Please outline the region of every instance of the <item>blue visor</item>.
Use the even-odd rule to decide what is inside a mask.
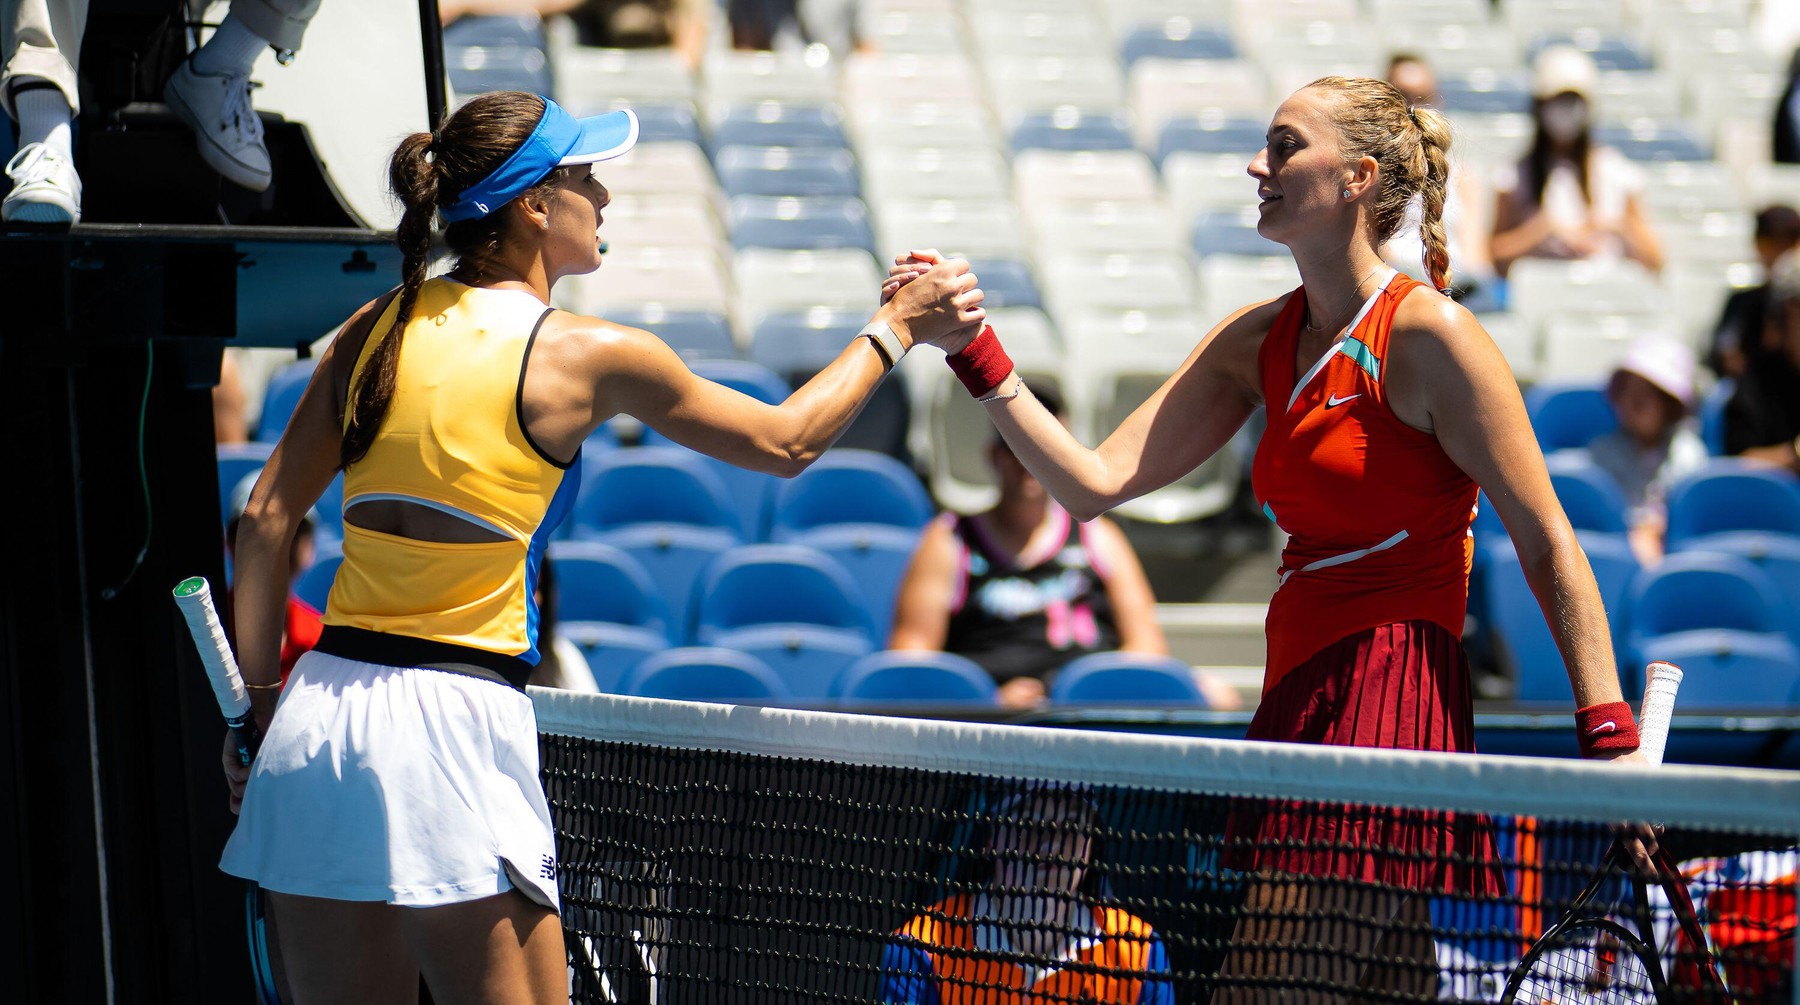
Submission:
[[[577,120],[549,98],[544,96],[545,109],[540,121],[522,145],[495,171],[440,210],[446,222],[454,223],[483,217],[540,183],[555,169],[562,166],[590,164],[615,158],[629,151],[639,138],[639,122],[631,110],[618,110]]]

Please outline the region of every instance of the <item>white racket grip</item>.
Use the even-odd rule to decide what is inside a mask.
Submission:
[[[1666,662],[1650,662],[1646,669],[1646,685],[1639,718],[1639,751],[1653,764],[1661,765],[1676,697],[1683,675],[1679,667]]]
[[[250,700],[211,596],[209,584],[203,577],[194,577],[177,586],[174,592],[174,598],[188,625],[222,713],[229,722],[244,722],[250,711]]]

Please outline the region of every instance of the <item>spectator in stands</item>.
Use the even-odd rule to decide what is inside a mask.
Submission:
[[[1685,345],[1667,336],[1645,336],[1632,344],[1610,378],[1607,394],[1618,419],[1618,430],[1594,439],[1586,448],[1594,461],[1618,483],[1627,505],[1626,518],[1631,546],[1642,565],[1651,566],[1662,559],[1667,512],[1667,492],[1675,483],[1705,467],[1708,461],[1707,447],[1688,421],[1695,402],[1693,352]]]
[[[1503,276],[1519,258],[1590,259],[1631,258],[1653,271],[1661,269],[1661,245],[1649,222],[1640,197],[1644,182],[1642,173],[1616,150],[1593,143],[1590,100],[1598,74],[1590,57],[1572,46],[1552,45],[1539,54],[1534,73],[1534,137],[1529,151],[1500,182],[1490,251],[1493,260]]]
[[[1778,163],[1800,164],[1800,48],[1796,48],[1791,57],[1788,71],[1789,81],[1775,107],[1775,119],[1773,133],[1773,160]]]
[[[80,108],[77,78],[88,0],[0,0],[0,104],[18,126],[18,150],[4,168],[13,185],[0,207],[0,220],[66,226],[80,221],[81,182],[73,162],[72,123]],[[264,191],[270,183],[271,168],[261,122],[251,103],[249,74],[259,54],[269,46],[287,53],[297,49],[320,0],[259,0],[234,6],[209,40],[185,59],[164,84],[163,97],[170,110],[194,130],[201,158],[228,180],[253,191]]]
[[[316,549],[314,530],[318,524],[317,509],[309,509],[300,521],[290,547],[289,566],[291,572],[290,587],[285,609],[279,657],[280,681],[285,684],[298,659],[316,645],[322,633],[322,613],[292,592],[292,586],[315,561]],[[259,473],[251,473],[243,478],[234,489],[225,534],[227,556],[235,560],[237,532]]]
[[[1781,255],[1771,270],[1768,284],[1767,317],[1762,354],[1744,371],[1725,410],[1725,452],[1800,472],[1800,396],[1800,248]]]
[[[1442,219],[1451,258],[1457,265],[1456,299],[1470,302],[1473,309],[1481,309],[1472,298],[1481,292],[1488,301],[1497,276],[1488,251],[1487,232],[1479,210],[1487,198],[1481,178],[1474,172],[1460,169],[1453,161]],[[1382,257],[1390,266],[1419,279],[1426,278],[1420,225],[1423,214],[1423,198],[1414,196],[1395,235],[1382,245]],[[1394,56],[1389,65],[1388,80],[1414,106],[1441,110],[1442,98],[1434,72],[1420,56],[1402,53]]]
[[[732,48],[743,50],[764,50],[796,52],[820,44],[836,59],[842,59],[861,46],[856,29],[857,0],[726,0]]]
[[[1764,355],[1763,342],[1767,326],[1769,288],[1766,281],[1760,286],[1735,292],[1728,297],[1715,333],[1708,363],[1714,371],[1722,376],[1738,377],[1743,374],[1750,360]],[[1774,263],[1782,254],[1800,245],[1800,212],[1789,206],[1777,205],[1765,208],[1756,215],[1754,240],[1756,252],[1766,276],[1772,272]]]
[[[1119,650],[1167,654],[1168,646],[1156,619],[1154,593],[1128,540],[1116,525],[1104,518],[1077,524],[1049,495],[997,435],[989,445],[989,459],[1000,486],[995,507],[975,516],[946,513],[927,528],[899,589],[894,626],[887,646],[892,649],[945,651],[965,656],[985,667],[999,685],[1003,704],[1028,709],[1046,701],[1046,680],[1071,659],[1092,652]],[[1051,389],[1038,386],[1036,396],[1055,417],[1064,418],[1063,405]]]
[[[706,0],[444,0],[439,5],[440,18],[446,25],[466,16],[535,14],[543,18],[565,15],[576,30],[576,39],[580,45],[607,48],[674,48],[692,68],[698,68],[706,52],[714,4]]]
[[[211,392],[215,430],[215,443],[220,444],[241,444],[248,440],[248,426],[247,403],[243,375],[236,355],[229,350],[221,354],[221,367],[219,381]]]
[[[559,632],[560,619],[558,611],[559,593],[554,561],[547,554],[542,560],[534,598],[538,612],[540,660],[528,679],[531,685],[597,694],[600,690],[587,660],[575,643]]]
[[[973,893],[958,893],[930,906],[902,927],[884,953],[882,1001],[894,1005],[968,1005],[998,1001],[1089,1002],[1099,1005],[1173,1005],[1167,950],[1151,926],[1124,910],[1106,906],[1101,873],[1091,867],[1098,854],[1099,812],[1089,800],[1071,789],[1049,787],[1003,799],[992,811],[989,837],[974,842],[980,855],[971,875],[957,877],[977,886]]]

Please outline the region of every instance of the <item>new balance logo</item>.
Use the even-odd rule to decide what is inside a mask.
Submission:
[[[1609,720],[1590,729],[1589,735],[1598,735],[1602,733],[1611,733],[1616,731],[1616,724],[1613,720]]]
[[[1345,396],[1339,396],[1334,394],[1329,397],[1325,407],[1328,409],[1335,408],[1339,406],[1361,397],[1361,393]]]

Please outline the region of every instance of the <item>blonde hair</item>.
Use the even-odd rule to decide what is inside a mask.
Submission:
[[[1379,166],[1382,183],[1375,204],[1376,244],[1384,243],[1398,231],[1414,195],[1422,196],[1421,234],[1425,269],[1434,286],[1448,291],[1452,275],[1443,218],[1448,193],[1450,130],[1448,118],[1433,109],[1409,105],[1403,94],[1387,82],[1371,78],[1327,76],[1307,86],[1335,95],[1339,100],[1330,115],[1342,136],[1346,161],[1353,163],[1365,156],[1373,158]]]

